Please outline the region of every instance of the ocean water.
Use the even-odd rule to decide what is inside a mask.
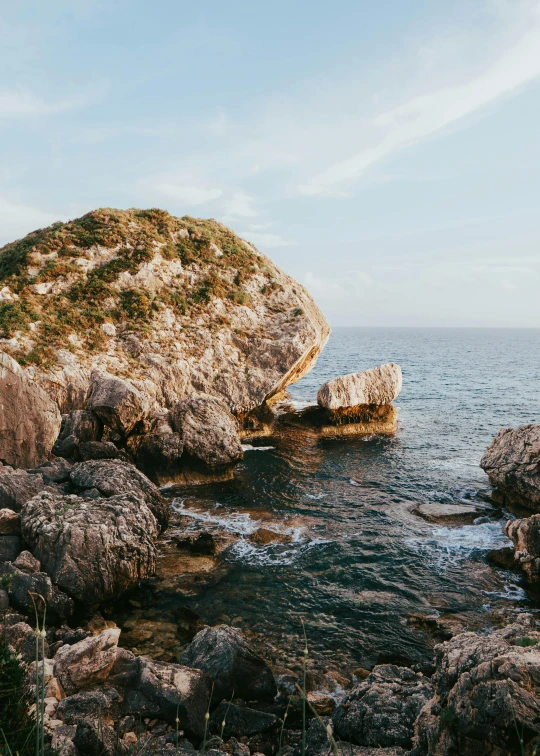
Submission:
[[[493,567],[486,559],[486,551],[509,545],[501,530],[508,513],[488,513],[475,524],[444,526],[428,523],[413,513],[414,506],[426,502],[485,504],[490,483],[478,464],[485,448],[501,427],[540,421],[540,330],[462,329],[336,328],[312,372],[289,390],[298,407],[314,403],[319,385],[332,377],[393,361],[403,367],[403,391],[395,403],[399,411],[399,429],[395,436],[316,440],[302,432],[249,446],[233,481],[177,492],[173,507],[191,527],[235,536],[222,558],[227,567],[216,581],[177,599],[209,623],[234,620],[282,651],[284,664],[297,650],[303,619],[313,659],[345,669],[387,660],[421,661],[430,657],[433,640],[406,620],[410,612],[458,616],[473,628],[490,627],[500,615],[528,610],[532,605],[518,574]],[[249,538],[260,527],[274,532],[285,540],[260,546]]]

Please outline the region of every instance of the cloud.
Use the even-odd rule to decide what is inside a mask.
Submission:
[[[16,92],[3,90],[5,91],[0,91],[0,118],[17,118],[55,113],[72,108],[75,101],[69,100],[54,102],[48,102],[30,92]]]
[[[48,212],[32,206],[16,203],[0,196],[0,244],[5,244],[23,236],[36,229],[48,226],[60,219]]]
[[[371,126],[376,130],[378,135],[373,144],[365,146],[345,159],[334,163],[299,187],[300,192],[307,195],[330,195],[343,193],[343,185],[348,186],[362,176],[367,169],[396,151],[430,137],[447,127],[485,109],[489,105],[503,98],[514,94],[522,87],[540,77],[540,4],[535,4],[532,10],[529,27],[501,52],[496,59],[479,74],[460,84],[442,87],[414,97],[403,104],[380,113],[371,119]]]
[[[226,223],[232,223],[242,219],[255,217],[259,214],[254,206],[255,202],[255,198],[243,191],[233,191],[230,195],[226,197],[222,205],[222,211],[221,218]]]
[[[268,233],[257,231],[240,231],[239,235],[243,238],[261,248],[273,248],[289,246],[291,243],[278,234]]]

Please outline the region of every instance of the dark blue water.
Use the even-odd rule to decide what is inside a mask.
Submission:
[[[489,481],[478,465],[482,453],[500,427],[540,421],[540,330],[438,329],[335,329],[314,370],[289,391],[298,404],[314,402],[319,385],[329,378],[393,361],[403,369],[403,390],[395,405],[399,408],[399,431],[395,436],[321,441],[300,432],[271,442],[274,449],[248,451],[233,481],[201,488],[175,500],[178,511],[188,514],[193,525],[241,536],[225,553],[227,568],[220,580],[182,600],[208,623],[233,620],[267,640],[284,663],[297,652],[301,618],[305,620],[312,656],[323,664],[343,669],[396,657],[412,661],[428,658],[431,640],[407,621],[409,612],[456,614],[474,627],[490,626],[502,612],[523,611],[531,606],[518,575],[490,566],[485,551],[506,545],[499,515],[479,524],[447,527],[430,524],[410,511],[421,502],[482,501]],[[290,540],[286,544],[254,545],[248,538],[259,526],[285,534]]]

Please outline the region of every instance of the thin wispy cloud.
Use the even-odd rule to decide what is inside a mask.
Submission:
[[[301,192],[308,195],[340,193],[346,187],[362,176],[368,168],[400,149],[419,142],[480,111],[504,97],[514,94],[522,87],[540,77],[540,4],[533,9],[531,26],[505,50],[483,72],[464,83],[435,90],[418,96],[405,103],[374,117],[371,122],[379,131],[379,138],[371,145],[363,148],[345,159],[335,163],[299,187]]]

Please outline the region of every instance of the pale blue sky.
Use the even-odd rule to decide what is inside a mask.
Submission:
[[[253,243],[309,288],[333,325],[491,325],[540,327],[540,0],[381,0],[202,1],[134,0],[0,0],[0,244],[54,221],[74,217],[96,207],[163,207],[175,214],[219,218]]]

